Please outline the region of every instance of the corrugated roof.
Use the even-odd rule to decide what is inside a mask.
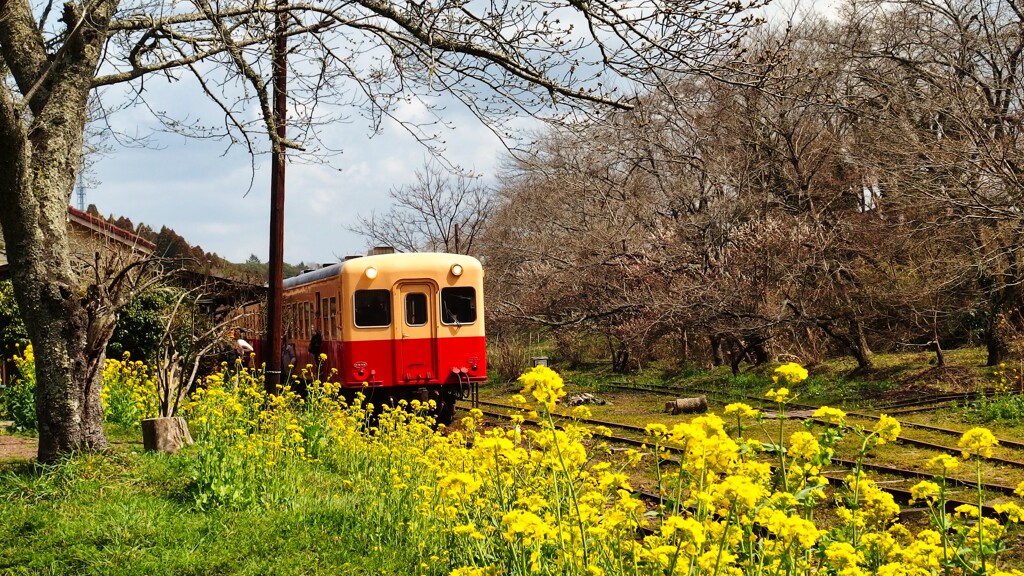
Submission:
[[[69,205],[68,210],[71,219],[92,229],[102,232],[123,242],[135,247],[142,247],[146,252],[151,252],[156,249],[156,245],[132,232],[116,226],[99,217],[94,216],[86,212],[81,211]]]
[[[156,248],[155,244],[132,232],[111,224],[100,218],[79,210],[69,205],[68,210],[69,223],[98,232],[110,238],[150,255]],[[2,230],[0,230],[0,280],[8,277],[8,262],[2,236]]]

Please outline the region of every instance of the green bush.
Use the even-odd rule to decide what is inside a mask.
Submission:
[[[1024,396],[1013,394],[1000,394],[995,396],[983,397],[976,401],[962,405],[961,409],[967,421],[977,423],[991,423],[996,422],[1005,424],[1016,425],[1024,423]]]
[[[35,367],[33,350],[31,344],[25,348],[23,355],[15,355],[14,361],[19,373],[7,387],[0,398],[0,412],[7,418],[13,421],[15,429],[21,431],[35,431],[37,428]]]

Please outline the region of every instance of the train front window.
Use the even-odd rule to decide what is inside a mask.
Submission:
[[[442,323],[458,325],[474,323],[477,317],[475,287],[452,287],[441,289],[441,309]]]
[[[354,296],[355,311],[354,322],[357,327],[385,327],[391,325],[391,294],[389,290],[378,290],[356,290]]]
[[[426,294],[420,293],[410,293],[406,295],[405,304],[406,324],[410,326],[424,326],[427,322],[427,298]]]

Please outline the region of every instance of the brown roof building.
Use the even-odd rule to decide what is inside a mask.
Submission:
[[[69,206],[67,219],[73,264],[92,262],[97,252],[103,255],[118,254],[124,256],[144,257],[152,255],[156,248],[155,244],[129,231],[113,225],[101,218]],[[9,274],[7,256],[2,233],[0,233],[0,280],[8,278]]]

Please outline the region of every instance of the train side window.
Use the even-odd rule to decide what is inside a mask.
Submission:
[[[450,287],[441,289],[441,319],[443,324],[454,325],[470,324],[475,322],[477,317],[475,287]]]
[[[337,297],[330,297],[329,302],[329,312],[330,332],[332,340],[336,340],[338,338],[337,307]]]
[[[328,298],[322,298],[317,314],[321,332],[324,337],[330,337],[330,328],[327,323],[329,320],[329,309]]]
[[[427,298],[426,294],[420,293],[408,293],[405,299],[405,320],[407,325],[412,326],[424,326],[427,322]]]
[[[354,322],[357,327],[385,327],[391,325],[391,294],[389,290],[356,290],[354,295],[355,313]]]

